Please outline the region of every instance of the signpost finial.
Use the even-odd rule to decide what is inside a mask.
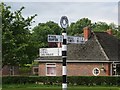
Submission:
[[[68,20],[67,16],[62,16],[60,20],[60,24],[63,29],[66,29],[68,26]]]

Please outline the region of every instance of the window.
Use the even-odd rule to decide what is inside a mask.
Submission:
[[[49,76],[56,76],[56,64],[54,63],[47,63],[46,66],[46,75]]]
[[[33,67],[33,73],[34,75],[38,75],[39,70],[38,67]]]
[[[100,70],[98,68],[94,68],[92,72],[94,76],[98,76],[100,74]]]
[[[113,64],[112,65],[112,75],[118,75],[116,76],[120,75],[120,63],[115,63]]]
[[[117,64],[116,67],[116,71],[117,75],[120,75],[120,64]]]
[[[34,72],[38,72],[38,68],[34,68]]]

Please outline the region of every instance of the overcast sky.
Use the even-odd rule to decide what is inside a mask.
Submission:
[[[55,22],[58,23],[59,23],[61,16],[65,16],[64,15],[68,17],[70,24],[71,22],[75,22],[79,19],[84,18],[88,18],[93,22],[99,22],[97,21],[107,22],[108,24],[114,22],[112,23],[118,24],[118,2],[6,2],[6,4],[11,6],[13,11],[19,9],[23,6],[26,8],[23,11],[23,16],[26,17],[36,14],[39,15],[34,19],[35,21],[36,22],[32,25],[34,26],[38,24],[39,23],[50,21],[50,20]]]

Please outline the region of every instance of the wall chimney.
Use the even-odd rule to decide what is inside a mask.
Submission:
[[[112,35],[112,29],[108,29],[107,32],[109,35]]]
[[[85,27],[83,28],[84,36],[85,41],[88,41],[89,37],[90,39],[91,31],[89,27]]]

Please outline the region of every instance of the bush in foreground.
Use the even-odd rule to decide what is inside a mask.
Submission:
[[[120,77],[106,76],[96,76],[98,77],[92,76],[69,76],[67,77],[68,85],[73,85],[71,86],[75,85],[79,85],[90,86],[99,86],[97,85],[104,86],[120,86]],[[2,83],[5,84],[29,84],[27,83],[32,84],[36,84],[51,85],[61,85],[62,83],[62,77],[60,76],[30,76],[32,77],[28,76],[6,76],[2,77]]]

